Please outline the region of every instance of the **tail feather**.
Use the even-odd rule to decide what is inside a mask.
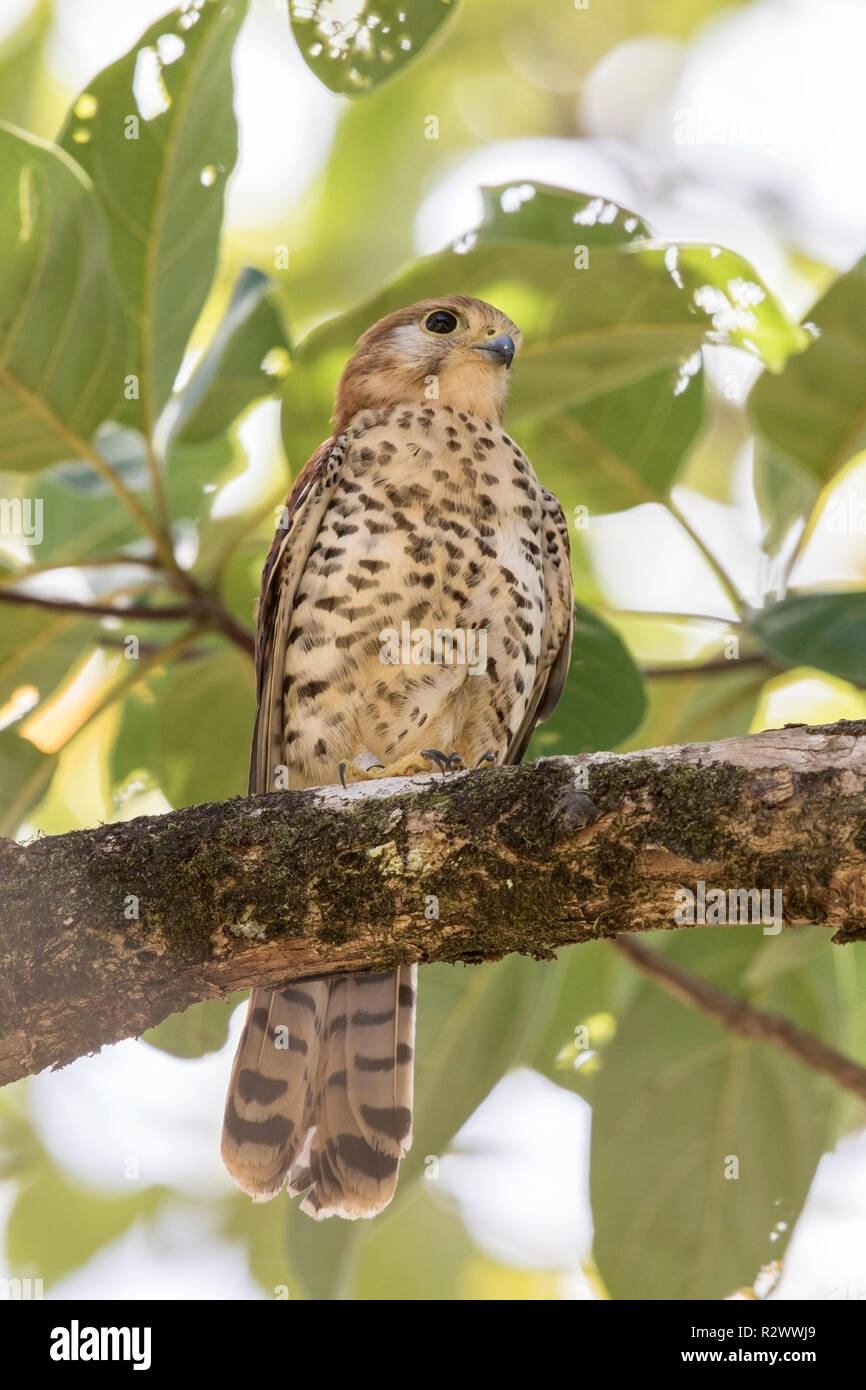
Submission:
[[[280,991],[254,990],[249,1001],[247,1017],[234,1062],[225,1111],[221,1148],[224,1164],[237,1183],[256,1200],[267,1200],[279,1191],[304,1142],[307,1100],[318,1059],[318,1038],[328,999],[328,985],[321,981],[288,987]]]
[[[400,1161],[411,1145],[416,966],[376,975],[343,977],[295,986],[273,994],[255,990],[232,1074],[223,1139],[223,1159],[238,1183],[260,1201],[276,1194],[286,1177],[292,1194],[306,1193],[301,1209],[318,1220],[337,1214],[351,1219],[373,1216],[392,1200]],[[290,1041],[280,1049],[269,1045],[275,1029]]]

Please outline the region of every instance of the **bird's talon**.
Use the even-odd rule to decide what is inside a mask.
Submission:
[[[420,755],[437,764],[444,777],[449,771],[461,769],[464,765],[464,761],[462,756],[459,752],[453,751],[448,755],[439,750],[431,749],[429,750],[422,750]]]
[[[436,764],[444,776],[447,769],[448,757],[440,751],[435,749],[429,749],[427,750],[420,750],[421,756]]]

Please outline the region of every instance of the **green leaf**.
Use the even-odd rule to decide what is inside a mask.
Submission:
[[[571,253],[515,243],[509,248],[516,267],[535,270],[545,291],[542,313],[525,323],[528,341],[518,362],[510,408],[513,421],[541,417],[643,379],[664,366],[678,367],[689,362],[704,342],[731,344],[760,355],[771,367],[779,367],[787,354],[804,346],[807,337],[759,282],[751,266],[734,253],[710,247],[637,243],[627,247],[592,247],[586,271],[574,268]]]
[[[760,435],[754,440],[753,484],[757,503],[763,523],[762,548],[771,557],[777,553],[797,521],[808,516],[819,494],[819,484],[812,474]]]
[[[0,204],[7,210],[0,224],[0,431],[0,467],[18,471],[37,470],[77,452],[115,404],[123,386],[118,364],[124,357],[125,329],[122,308],[111,271],[103,215],[86,179],[72,160],[46,143],[0,125]]]
[[[336,380],[362,332],[384,315],[420,299],[457,293],[470,294],[497,304],[521,326],[526,340],[516,364],[507,420],[518,435],[530,421],[541,421],[656,376],[668,393],[674,390],[674,374],[686,363],[696,371],[695,354],[705,341],[733,343],[764,354],[773,365],[801,347],[806,336],[762,287],[743,259],[715,248],[633,245],[591,247],[589,271],[575,269],[571,247],[509,241],[438,254],[417,263],[366,304],[315,329],[297,350],[284,392],[283,438],[294,467],[303,463],[325,434]],[[657,473],[664,487],[669,477],[651,426],[644,455],[631,466],[637,478]],[[614,405],[590,422],[616,446],[631,444],[627,431],[617,428]],[[678,448],[688,442],[695,423],[691,414],[675,435]],[[554,463],[567,457],[560,441],[549,449]],[[581,470],[581,438],[572,450],[574,471]],[[544,477],[547,458],[536,453],[535,466]],[[747,310],[741,300],[756,300]]]
[[[706,316],[711,324],[709,341],[732,344],[761,358],[770,372],[779,373],[792,355],[803,352],[811,340],[808,332],[796,323],[760,279],[749,263],[739,255],[718,246],[680,243],[633,248],[635,254],[660,271],[664,268],[677,286],[690,296],[695,313]]]
[[[291,1296],[317,1300],[334,1300],[345,1296],[352,1272],[356,1248],[367,1232],[359,1230],[357,1224],[340,1219],[332,1219],[322,1223],[313,1223],[308,1216],[300,1211],[300,1203],[296,1200],[286,1200],[286,1244],[292,1279]]]
[[[649,228],[637,214],[607,199],[533,181],[518,181],[510,183],[482,188],[483,218],[479,228],[467,238],[472,245],[515,240],[567,246],[623,245],[652,237]]]
[[[410,1199],[375,1223],[361,1244],[351,1295],[354,1301],[391,1301],[397,1293],[394,1279],[395,1271],[400,1270],[399,1297],[401,1301],[461,1301],[467,1297],[465,1282],[469,1267],[479,1256],[458,1215],[436,1198],[436,1183],[424,1181],[415,1185]]]
[[[647,502],[663,502],[680,475],[687,455],[696,439],[704,417],[703,366],[694,362],[688,376],[669,366],[633,384],[599,395],[582,404],[519,425],[521,444],[530,458],[544,460],[545,482],[559,498],[567,514],[589,516],[612,512]]]
[[[112,472],[132,491],[145,491],[150,484],[145,438],[139,431],[107,421],[96,431],[92,444],[109,465]],[[75,459],[55,465],[51,472],[51,478],[70,490],[88,495],[114,495],[111,484],[83,461]]]
[[[170,402],[160,428],[173,437],[188,443],[207,441],[223,433],[248,405],[261,398],[275,393],[288,367],[289,346],[272,293],[272,283],[266,275],[253,268],[245,268],[238,277],[226,313],[202,359],[183,391]]]
[[[594,1051],[599,1044],[597,1020],[610,1020],[615,1028],[614,1015],[626,1001],[625,988],[628,979],[620,959],[608,942],[593,941],[561,949],[555,963],[545,966],[556,979],[556,990],[552,1003],[524,1055],[521,1059],[557,1084],[585,1095],[591,1093],[592,1080],[596,1073],[595,1065],[574,1065],[577,1055],[574,1050],[576,1028],[588,1025],[590,1049]]]
[[[34,503],[42,503],[42,539],[38,548],[31,551],[33,563],[69,564],[83,563],[102,554],[113,553],[142,536],[137,525],[112,492],[98,488],[84,491],[79,470],[68,476],[65,462],[57,470],[51,469],[30,482],[28,491]]]
[[[138,525],[103,481],[81,463],[65,463],[42,474],[27,487],[31,500],[42,504],[42,541],[33,554],[33,562],[84,566],[91,559],[118,552],[142,540]],[[222,438],[197,447],[176,444],[171,451],[163,479],[169,510],[173,522],[192,521],[201,526],[208,518],[213,494],[230,473],[237,471],[231,446]],[[143,481],[143,438],[138,432],[108,422],[95,438],[104,446],[127,485],[138,487]],[[0,474],[0,492],[9,485]]]
[[[37,0],[17,28],[0,45],[0,119],[28,129],[33,128],[41,106],[40,70],[43,66],[45,42],[52,27],[52,0]]]
[[[817,1162],[833,1135],[833,1098],[830,1083],[775,1048],[734,1037],[705,1015],[675,1001],[654,984],[642,981],[608,1048],[594,1086],[591,1189],[596,1232],[594,1253],[605,1284],[614,1299],[720,1299],[752,1281],[762,1265],[781,1257],[812,1180]],[[722,988],[743,992],[743,975],[761,950],[771,950],[753,928],[730,928],[671,934],[664,952]],[[839,1008],[829,950],[803,970],[776,974],[753,1000],[834,1041]],[[733,1174],[732,1159],[739,1163],[739,1177]]]
[[[849,272],[838,278],[807,314],[807,321],[815,327],[805,352],[791,359],[780,376],[760,376],[750,394],[750,412],[756,428],[778,451],[810,474],[820,485],[829,481],[866,442],[866,257]]]
[[[763,687],[770,673],[756,666],[739,667],[732,660],[730,667],[701,672],[685,671],[647,678],[648,707],[646,718],[634,735],[627,742],[623,751],[726,738],[749,732]]]
[[[22,1188],[12,1208],[7,1225],[6,1242],[9,1265],[20,1275],[42,1278],[47,1286],[86,1264],[99,1250],[122,1235],[136,1222],[154,1216],[167,1195],[162,1188],[148,1187],[130,1196],[105,1196],[69,1178],[55,1165],[45,1162],[35,1178]]]
[[[401,1180],[406,1188],[411,1179],[424,1171],[425,1156],[443,1154],[453,1138],[514,1061],[556,997],[557,983],[550,965],[513,955],[496,964],[474,967],[431,965],[420,971],[415,1088],[415,1129],[412,1149],[404,1161]]]
[[[244,991],[232,995],[231,1001],[209,1000],[194,1004],[183,1012],[172,1015],[141,1035],[143,1040],[154,1048],[176,1057],[187,1059],[200,1057],[219,1050],[226,1041],[233,1008],[244,998]]]
[[[14,726],[0,730],[0,835],[13,838],[31,809],[39,803],[50,785],[57,763],[57,757],[45,754],[28,740],[21,737]]]
[[[234,40],[246,12],[247,0],[207,0],[198,8],[175,11],[151,26],[126,55],[100,73],[76,100],[59,138],[90,175],[110,221],[114,263],[123,289],[132,336],[128,356],[115,352],[112,359],[118,391],[129,374],[139,377],[140,399],[124,402],[124,420],[151,432],[169,394],[193,327],[205,302],[216,264],[226,182],[237,157],[237,134],[232,102],[231,56]]]
[[[112,751],[112,781],[116,786],[134,771],[149,770],[174,807],[222,800],[246,792],[250,743],[254,714],[254,677],[251,661],[235,648],[220,645],[198,659],[194,666],[176,662],[165,674],[154,679],[152,693],[134,692],[125,703],[121,729]]]
[[[527,752],[527,759],[560,753],[569,754],[613,748],[635,730],[644,716],[646,703],[642,677],[621,638],[599,618],[581,605],[576,605],[571,665],[563,692],[552,716],[536,730]]]
[[[0,627],[0,710],[18,693],[32,692],[32,707],[46,699],[84,653],[94,644],[98,629],[94,621],[38,608],[3,603]]]
[[[335,93],[354,96],[370,91],[398,71],[415,57],[456,7],[456,0],[353,0],[350,6],[334,7],[330,0],[288,0],[292,30],[305,61],[322,83]]]
[[[531,457],[545,458],[545,480],[566,508],[582,506],[592,513],[610,512],[644,502],[663,500],[676,480],[686,454],[694,442],[704,415],[703,368],[696,360],[687,373],[669,367],[645,379],[538,420],[531,419],[521,426],[521,443]],[[607,199],[529,181],[482,188],[484,215],[479,229],[467,239],[472,246],[511,240],[569,246],[573,251],[598,246],[624,246],[651,237],[650,229],[637,214]]]
[[[752,615],[750,627],[770,651],[792,665],[816,667],[858,685],[866,686],[866,591],[837,592],[794,596]]]

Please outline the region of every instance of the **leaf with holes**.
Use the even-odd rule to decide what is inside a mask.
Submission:
[[[337,94],[357,96],[372,90],[402,68],[418,54],[456,7],[457,0],[351,0],[350,4],[336,7],[328,0],[288,0],[293,34],[306,63],[324,85]]]
[[[511,183],[482,187],[483,218],[479,228],[466,238],[470,245],[508,240],[530,241],[572,247],[576,255],[578,248],[598,245],[623,245],[651,238],[650,228],[636,213],[610,200],[560,187],[529,181],[516,181]]]
[[[700,425],[704,403],[698,351],[704,342],[724,341],[758,352],[775,365],[802,346],[804,335],[738,256],[709,247],[661,247],[643,242],[592,247],[590,273],[575,269],[572,246],[523,241],[498,241],[462,251],[449,250],[418,262],[367,303],[317,328],[298,347],[284,389],[283,434],[292,466],[299,467],[322,440],[331,411],[335,383],[360,334],[378,319],[419,299],[457,293],[470,294],[498,305],[524,329],[524,344],[516,364],[506,420],[522,442],[533,439],[531,458],[542,479],[560,491],[566,474],[574,483],[568,505],[588,502],[611,509],[662,496],[671,485]]]
[[[72,159],[45,143],[0,125],[0,203],[6,210],[0,231],[0,468],[18,471],[37,470],[80,452],[120,396],[122,381],[116,365],[123,357],[126,332],[122,307],[111,270],[103,214],[86,180]]]
[[[175,11],[153,25],[126,55],[100,73],[75,102],[59,139],[89,173],[109,218],[114,261],[124,293],[131,332],[130,353],[113,355],[118,390],[130,376],[139,381],[126,383],[123,420],[151,432],[173,385],[190,334],[208,294],[216,263],[226,182],[237,157],[237,134],[232,102],[231,58],[234,41],[246,11],[248,0],[207,0],[196,8]]]

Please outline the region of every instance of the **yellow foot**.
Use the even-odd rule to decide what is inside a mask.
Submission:
[[[393,777],[407,777],[430,771],[430,760],[420,753],[410,754],[387,766],[383,766],[373,754],[365,751],[348,764],[342,763],[337,767],[341,783],[345,786],[349,783]]]
[[[349,783],[395,777],[408,777],[431,771],[431,764],[435,764],[444,775],[449,772],[463,770],[466,766],[463,756],[457,752],[446,754],[433,748],[406,755],[401,759],[384,767],[373,754],[367,751],[359,755],[349,763],[340,763],[338,767],[339,778],[344,787]],[[480,756],[473,767],[496,763],[496,753],[489,751]]]
[[[366,775],[370,778],[382,779],[392,777],[408,777],[431,771],[430,760],[423,753],[418,752],[407,755],[386,767],[378,766],[371,767]]]

